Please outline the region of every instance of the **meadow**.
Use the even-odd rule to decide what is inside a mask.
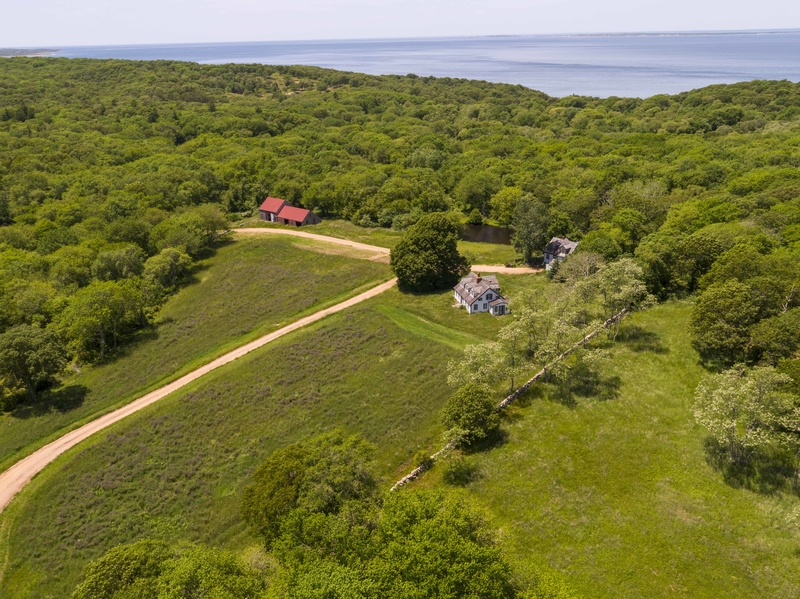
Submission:
[[[123,422],[58,461],[25,489],[0,519],[0,556],[9,556],[0,588],[0,597],[68,597],[87,563],[115,545],[148,536],[173,540],[192,540],[237,549],[256,544],[246,532],[238,511],[240,492],[254,467],[275,449],[337,426],[363,435],[377,446],[376,465],[386,487],[409,466],[416,451],[434,449],[440,443],[438,412],[450,391],[445,382],[447,361],[457,357],[465,344],[493,338],[503,322],[486,314],[470,315],[454,307],[451,292],[412,296],[393,289],[359,306],[283,338],[220,370]],[[539,274],[500,278],[516,289],[541,286],[545,278]]]
[[[240,493],[254,467],[276,449],[335,427],[361,434],[375,444],[377,468],[385,488],[411,467],[414,454],[442,444],[437,414],[450,391],[445,383],[446,365],[466,344],[492,339],[504,321],[484,314],[471,316],[453,307],[450,293],[415,295],[392,290],[359,306],[290,335],[216,372],[127,420],[68,454],[36,479],[0,518],[0,567],[7,560],[0,588],[2,598],[67,597],[88,562],[115,545],[145,537],[197,541],[238,550],[258,545],[247,533],[238,511]],[[703,372],[686,329],[692,302],[672,300],[627,319],[617,344],[608,347],[611,356],[596,370],[574,367],[566,384],[539,384],[504,415],[501,439],[466,456],[473,473],[465,489],[490,512],[506,555],[519,572],[542,566],[552,569],[585,597],[795,597],[800,589],[797,522],[800,512],[798,498],[777,488],[738,486],[717,470],[705,447],[706,433],[693,422],[692,393]],[[540,291],[547,285],[544,275],[499,276],[503,289],[511,298],[527,290]],[[424,476],[415,486],[445,488],[446,461]]]
[[[559,572],[582,596],[602,598],[655,597],[797,597],[800,590],[800,535],[797,528],[800,506],[797,496],[756,479],[748,486],[726,481],[705,449],[706,432],[695,423],[692,411],[693,391],[703,372],[686,330],[691,306],[689,301],[670,301],[646,312],[634,315],[625,323],[620,341],[611,351],[611,359],[597,372],[574,370],[567,385],[538,385],[503,417],[504,438],[496,447],[466,457],[475,472],[467,487],[492,513],[508,556],[520,567],[542,563]],[[442,485],[443,464],[417,483],[423,486]]]
[[[309,232],[358,242],[383,247],[392,248],[402,236],[402,232],[384,228],[367,228],[358,226],[349,221],[337,219],[325,220],[321,223],[304,229]],[[511,245],[507,245],[459,240],[458,245],[459,251],[466,256],[473,264],[499,265],[518,261],[521,257]],[[257,227],[295,229],[289,226],[267,223],[256,218],[249,218],[236,222],[235,227]]]
[[[35,404],[26,404],[0,417],[0,471],[25,454],[65,431],[129,401],[252,339],[268,333],[302,316],[338,302],[391,277],[386,264],[325,253],[318,248],[302,249],[289,238],[247,238],[224,243],[211,255],[195,266],[190,282],[163,307],[153,325],[138,334],[105,363],[86,367],[66,380],[61,387],[45,395]]]

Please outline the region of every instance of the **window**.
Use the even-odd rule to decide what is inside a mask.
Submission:
[[[492,294],[490,293],[488,294],[487,295],[487,300],[492,300],[493,298],[492,299]]]
[[[483,305],[483,309],[485,310],[487,309],[487,305],[485,302]]]

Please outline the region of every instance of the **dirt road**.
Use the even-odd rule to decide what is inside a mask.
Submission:
[[[244,228],[234,229],[233,233],[247,235],[270,234],[286,235],[306,238],[350,247],[378,254],[390,254],[389,248],[365,244],[345,239],[310,233],[305,231],[288,229],[265,228]],[[487,272],[505,274],[528,274],[540,272],[544,270],[525,267],[508,267],[501,265],[472,265],[472,272]]]
[[[193,371],[185,376],[87,424],[66,434],[21,460],[0,475],[0,513],[6,507],[14,496],[40,471],[59,456],[90,436],[157,401],[208,373],[261,347],[289,333],[378,295],[391,288],[396,284],[396,278],[345,301],[315,313],[238,348]]]
[[[90,436],[155,402],[206,374],[286,334],[380,294],[394,286],[397,280],[391,280],[357,296],[308,316],[230,352],[178,379],[126,405],[66,434],[21,460],[0,475],[0,513],[15,495],[40,471],[59,456]],[[268,234],[288,235],[341,245],[381,255],[388,255],[391,249],[297,230],[270,228],[243,228],[234,230],[237,235]],[[493,265],[472,265],[472,271],[485,273],[489,272],[505,274],[525,274],[538,272],[542,270],[523,267],[509,267]]]

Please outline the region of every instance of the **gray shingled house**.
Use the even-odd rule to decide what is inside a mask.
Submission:
[[[579,242],[570,240],[565,237],[561,238],[557,237],[553,237],[544,250],[544,263],[547,270],[550,270],[554,261],[562,262],[567,256],[575,250]]]
[[[495,276],[483,276],[471,272],[467,277],[463,278],[454,289],[454,297],[459,304],[465,306],[469,313],[488,312],[494,316],[502,315],[509,312],[508,302],[500,293],[500,286]]]

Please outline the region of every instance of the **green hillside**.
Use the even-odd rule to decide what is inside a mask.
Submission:
[[[645,98],[550,97],[525,87],[434,77],[370,76],[309,67],[11,58],[0,64],[0,470],[51,439],[247,341],[389,279],[390,267],[359,251],[314,241],[228,234],[227,230],[260,224],[257,209],[266,196],[280,197],[323,216],[315,232],[392,248],[404,235],[405,280],[456,281],[455,268],[432,272],[437,257],[461,265],[456,247],[476,264],[522,261],[541,266],[545,245],[566,237],[580,244],[548,274],[498,276],[513,313],[500,319],[455,309],[449,288],[429,294],[394,289],[282,338],[210,374],[76,447],[43,470],[0,516],[0,598],[69,597],[87,571],[112,587],[102,599],[166,596],[158,576],[207,574],[223,587],[240,571],[264,599],[414,599],[469,597],[517,599],[592,597],[797,597],[800,584],[800,83],[755,81]],[[457,241],[459,222],[499,224],[512,230],[513,247]],[[397,494],[386,489],[446,443],[457,449]],[[493,408],[507,391],[547,364],[547,374],[499,419]],[[559,363],[552,361],[605,320],[610,330]],[[121,555],[165,572],[140,578],[131,564],[102,569]],[[318,435],[339,428],[374,444],[374,465],[364,442]],[[253,510],[241,516],[242,495],[256,499]],[[149,538],[157,541],[105,553],[118,545]],[[198,556],[210,556],[207,569],[190,566]],[[251,592],[221,593],[215,596],[253,599]],[[612,316],[631,311],[618,331]]]
[[[336,426],[362,434],[378,447],[377,462],[384,486],[399,475],[417,450],[436,447],[441,431],[436,415],[449,391],[445,383],[447,361],[460,355],[449,339],[479,340],[492,338],[502,321],[485,314],[471,316],[452,308],[452,293],[408,297],[393,289],[359,307],[292,334],[225,367],[117,425],[37,478],[3,518],[10,536],[0,541],[9,551],[9,561],[0,594],[11,597],[67,596],[79,579],[87,563],[118,544],[148,536],[170,540],[191,540],[240,549],[255,542],[245,531],[239,512],[240,493],[252,469],[274,450]],[[543,275],[517,275],[500,279],[517,290],[541,288]]]
[[[800,503],[793,494],[747,490],[726,484],[721,473],[709,464],[704,445],[707,433],[695,423],[692,410],[694,388],[703,372],[686,331],[691,303],[673,301],[631,318],[623,339],[599,378],[586,385],[573,378],[569,391],[541,385],[506,416],[504,427],[509,436],[502,446],[470,456],[478,470],[468,489],[493,511],[508,554],[517,564],[544,563],[563,574],[584,597],[796,597],[800,589],[800,531],[795,525]]]
[[[95,366],[85,366],[80,373],[66,378],[62,387],[47,395],[34,405],[25,404],[8,413],[0,415],[0,465],[6,464],[68,427],[135,398],[248,340],[267,333],[304,315],[341,300],[391,277],[387,266],[379,263],[299,249],[292,240],[280,238],[247,238],[225,243],[210,257],[198,263],[187,286],[164,306],[154,324],[139,333],[108,362]]]

